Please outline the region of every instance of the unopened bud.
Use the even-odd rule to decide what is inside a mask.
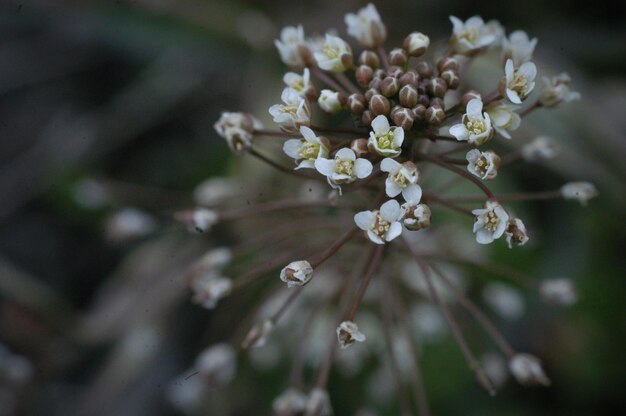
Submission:
[[[361,94],[356,93],[352,94],[348,98],[347,104],[348,110],[357,115],[361,115],[366,107],[365,97]]]
[[[444,71],[449,69],[455,71],[456,73],[459,69],[459,65],[458,61],[454,58],[450,57],[443,57],[437,61],[437,68],[439,72],[439,73],[443,73]]]
[[[409,108],[401,108],[392,115],[392,120],[396,126],[401,127],[406,131],[410,130],[413,126],[414,120],[412,112]]]
[[[386,74],[389,76],[395,77],[399,77],[404,74],[404,72],[401,67],[395,66],[391,66],[387,69]]]
[[[411,205],[410,203],[405,203],[402,207],[405,213],[402,221],[405,227],[409,230],[414,231],[426,228],[430,226],[431,222],[431,210],[428,205],[424,204]]]
[[[425,119],[426,108],[423,104],[418,104],[412,108],[413,117],[415,122],[422,121],[426,120]]]
[[[436,125],[440,125],[444,121],[445,117],[445,112],[440,105],[431,105],[426,111],[425,115],[425,119],[429,124]]]
[[[481,99],[481,96],[479,92],[474,90],[468,90],[461,98],[461,104],[463,108],[467,107],[467,104],[473,99],[477,99],[475,98]]]
[[[417,105],[418,99],[418,93],[416,88],[413,85],[409,84],[402,87],[399,92],[399,100],[401,105],[405,107],[411,108]]]
[[[407,63],[408,59],[407,53],[402,49],[398,48],[397,48],[390,51],[389,54],[388,58],[391,65],[399,66],[403,66]]]
[[[387,72],[384,70],[380,68],[374,71],[374,78],[377,78],[381,80],[385,78],[387,76]]]
[[[448,88],[447,83],[441,78],[436,77],[431,79],[428,85],[428,90],[430,94],[436,97],[443,98]]]
[[[409,84],[415,87],[417,87],[419,79],[419,75],[416,70],[412,69],[411,69],[399,77],[399,81],[401,86],[409,85]]]
[[[369,110],[365,110],[362,115],[361,118],[363,125],[369,127],[371,124],[374,117]]]
[[[418,98],[418,104],[420,104],[426,107],[430,106],[431,102],[430,97],[426,94],[420,94]]]
[[[287,284],[288,287],[302,286],[310,281],[313,276],[313,269],[311,265],[308,261],[303,260],[301,261],[295,261],[291,263],[281,270],[280,275],[280,279]]]
[[[523,385],[542,385],[546,386],[550,385],[550,381],[545,374],[541,366],[540,360],[536,357],[529,354],[517,354],[509,361],[509,369],[511,373],[518,382]]]
[[[378,55],[374,52],[370,50],[365,50],[360,54],[359,59],[359,64],[368,66],[374,69],[378,68],[380,64],[380,61]]]
[[[350,321],[343,321],[336,329],[339,344],[342,349],[348,348],[350,346],[355,342],[364,342],[366,338],[364,334],[359,331],[358,326],[354,322]]]
[[[505,231],[506,240],[508,244],[509,248],[511,248],[514,246],[521,246],[527,243],[529,239],[526,228],[524,224],[521,219],[517,218],[510,220]]]
[[[322,90],[318,99],[318,104],[322,110],[330,114],[336,113],[342,110],[347,100],[344,94],[334,91],[327,89]]]
[[[577,295],[575,286],[570,279],[564,278],[555,278],[542,281],[539,290],[542,297],[548,303],[559,306],[570,306],[577,302]]]
[[[362,65],[356,69],[355,73],[355,77],[357,82],[360,86],[364,87],[368,86],[373,78],[374,71],[370,66]]]
[[[443,108],[444,108],[444,102],[443,98],[435,97],[434,97],[430,99],[430,106],[439,106]]]
[[[357,158],[361,158],[367,156],[369,152],[368,151],[368,140],[363,138],[353,140],[350,144],[350,149],[354,151],[356,155]]]
[[[417,64],[417,65],[416,69],[421,78],[428,78],[432,77],[433,73],[433,68],[428,62],[422,61]]]
[[[366,101],[367,102],[371,101],[374,95],[379,94],[380,92],[378,89],[374,88],[370,88],[365,92],[364,97]]]
[[[457,89],[460,83],[460,78],[457,72],[453,70],[449,69],[445,70],[441,73],[441,79],[443,79],[446,83],[449,89]]]
[[[399,88],[399,82],[397,78],[393,77],[387,77],[380,83],[380,89],[381,93],[387,97],[394,96],[398,92]]]
[[[368,87],[369,89],[373,89],[379,92],[382,81],[382,79],[376,77],[372,79],[368,85]]]
[[[389,100],[381,94],[375,94],[371,99],[369,103],[369,109],[373,116],[383,115],[387,115],[391,108]]]
[[[416,57],[423,55],[426,51],[430,43],[429,37],[422,33],[418,32],[413,32],[406,37],[403,43],[404,50],[411,56]]]

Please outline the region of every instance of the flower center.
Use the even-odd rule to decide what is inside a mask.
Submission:
[[[393,147],[393,129],[388,132],[380,134],[376,134],[378,148],[381,149],[392,149]]]
[[[398,171],[396,174],[391,176],[391,178],[396,184],[402,188],[406,188],[409,185],[407,177],[403,175],[401,171]]]
[[[469,28],[465,30],[459,35],[459,38],[467,40],[470,44],[475,45],[478,39],[478,30],[475,28]]]
[[[485,223],[484,228],[488,230],[489,231],[495,231],[500,221],[500,220],[496,215],[494,211],[489,211],[488,213],[484,215],[484,221]]]
[[[340,52],[338,47],[328,44],[324,44],[322,51],[323,54],[329,59],[334,59],[339,57]]]
[[[486,173],[489,167],[489,161],[483,156],[482,156],[476,161],[475,166],[476,170],[482,175],[484,176]]]
[[[390,227],[390,223],[385,220],[381,217],[379,213],[377,213],[376,216],[376,220],[372,229],[373,232],[377,235],[382,238],[389,231]]]
[[[339,334],[339,338],[342,344],[344,345],[348,345],[353,343],[352,335],[348,332],[344,330],[341,330]]]
[[[344,174],[350,176],[352,176],[354,167],[354,162],[351,160],[344,160],[336,159],[336,163],[335,172],[339,174]]]
[[[293,105],[281,105],[280,110],[281,112],[286,113],[293,115],[294,115],[297,113],[298,107]]]
[[[527,93],[528,87],[526,77],[523,75],[518,74],[516,70],[512,80],[509,84],[509,89],[513,90],[513,91],[517,92],[520,97],[524,97]]]
[[[320,145],[316,143],[304,142],[299,151],[299,156],[303,159],[312,160],[316,159],[320,149]]]
[[[478,135],[483,133],[486,131],[486,127],[484,121],[484,120],[476,118],[470,118],[468,117],[465,123],[466,130],[467,129],[470,133],[471,134]]]
[[[289,85],[291,88],[298,92],[300,92],[304,90],[304,79],[302,78],[298,78]]]

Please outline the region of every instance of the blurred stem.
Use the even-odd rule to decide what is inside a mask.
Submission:
[[[385,244],[377,246],[372,259],[370,263],[364,279],[360,286],[351,310],[348,316],[347,320],[353,321],[355,317],[361,302],[366,292],[368,286],[373,276],[378,270],[382,263],[383,255],[385,248]]]

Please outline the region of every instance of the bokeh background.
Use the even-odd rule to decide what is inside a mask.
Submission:
[[[335,27],[343,34],[343,15],[367,3],[358,1],[88,0],[4,0],[0,5],[0,339],[6,351],[0,351],[0,367],[15,374],[0,378],[0,415],[183,415],[167,398],[168,387],[204,347],[229,335],[240,307],[251,295],[229,301],[214,313],[191,304],[180,279],[187,265],[208,246],[220,244],[205,236],[189,236],[169,219],[173,210],[190,205],[192,190],[202,180],[234,171],[234,159],[211,127],[223,109],[253,112],[268,124],[267,107],[279,99],[283,67],[272,44],[283,25],[302,23],[309,34]],[[450,35],[449,14],[465,18],[478,14],[501,21],[508,31],[523,29],[540,40],[535,55],[541,75],[569,71],[584,99],[557,110],[529,115],[526,135],[548,134],[563,146],[563,155],[550,165],[513,168],[511,184],[519,189],[551,189],[565,181],[586,179],[595,183],[602,194],[585,208],[562,201],[539,203],[526,211],[535,227],[537,242],[527,250],[494,249],[493,256],[540,277],[569,276],[577,282],[581,302],[567,310],[554,310],[530,295],[525,319],[500,325],[513,344],[541,356],[554,384],[548,389],[524,389],[511,382],[495,399],[479,391],[452,341],[422,351],[426,386],[435,415],[626,415],[626,343],[626,191],[626,13],[618,1],[573,2],[528,0],[522,2],[382,1],[376,4],[389,30],[391,45],[416,29],[435,39]],[[268,415],[271,401],[284,387],[285,366],[272,370],[253,369],[244,359],[235,385],[213,394],[207,415]],[[159,231],[139,240],[125,241],[108,220],[117,209],[130,206],[150,212]],[[368,401],[358,377],[349,380],[333,376],[330,387],[337,415],[350,414]],[[380,414],[398,414],[393,404],[377,408]]]

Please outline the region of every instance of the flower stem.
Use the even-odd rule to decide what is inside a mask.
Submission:
[[[371,261],[367,271],[365,277],[360,286],[356,296],[352,307],[348,315],[347,321],[353,321],[355,317],[361,302],[366,292],[368,286],[373,276],[380,267],[381,266],[385,245],[378,245],[374,253],[374,256]]]
[[[343,94],[349,95],[345,89],[331,77],[325,73],[320,69],[314,66],[310,66],[309,68],[312,74],[316,76],[317,78],[328,86],[334,89],[335,91],[345,93]]]
[[[353,226],[346,232],[325,251],[320,257],[317,261],[311,263],[313,270],[317,268],[321,265],[327,260],[339,251],[340,248],[346,243],[352,239],[358,230],[357,226]]]
[[[421,154],[423,155],[418,155],[423,159],[429,161],[436,164],[461,176],[469,180],[478,186],[485,194],[489,199],[495,199],[495,196],[480,180],[468,172],[455,166],[451,165],[445,161],[438,158]]]

